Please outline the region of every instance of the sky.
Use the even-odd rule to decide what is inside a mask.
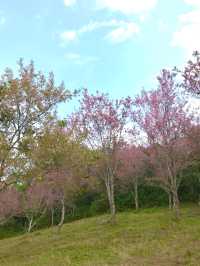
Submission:
[[[7,67],[16,68],[16,63],[19,58],[24,58],[25,62],[34,61],[37,69],[46,72],[53,71],[57,82],[65,81],[66,88],[72,89],[87,88],[92,92],[98,90],[107,92],[114,98],[133,96],[139,93],[142,88],[151,89],[156,85],[156,77],[162,68],[170,68],[183,65],[191,56],[193,50],[200,50],[200,0],[41,0],[34,0],[30,1],[24,0],[0,0],[0,73]],[[59,116],[63,116],[73,107],[69,104],[59,106]]]

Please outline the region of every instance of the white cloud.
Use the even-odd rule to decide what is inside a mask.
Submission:
[[[90,32],[97,30],[101,28],[115,27],[121,25],[119,24],[124,24],[124,21],[119,21],[115,19],[111,20],[103,21],[92,21],[78,30],[79,34]]]
[[[36,20],[40,21],[42,19],[42,15],[40,14],[36,14],[35,17]]]
[[[91,22],[76,30],[64,31],[60,36],[62,42],[62,46],[77,39],[82,35],[86,33],[95,31],[102,28],[113,28],[110,32],[105,35],[105,39],[106,39],[114,43],[118,43],[123,42],[131,38],[137,33],[139,33],[139,26],[136,24],[132,22],[127,22],[127,21],[112,19],[114,20],[102,21],[91,21]]]
[[[70,61],[74,64],[79,65],[84,65],[89,63],[93,63],[99,61],[99,58],[94,56],[81,56],[80,54],[76,53],[67,53],[64,55],[65,59]]]
[[[182,23],[199,23],[200,21],[200,9],[198,10],[198,9],[191,12],[186,13],[179,16],[179,21]]]
[[[69,43],[70,42],[75,41],[78,37],[77,32],[75,31],[65,31],[60,34],[61,42],[61,43],[63,46]]]
[[[187,25],[183,26],[180,30],[174,33],[173,39],[171,44],[175,47],[180,47],[186,50],[187,56],[190,56],[194,50],[200,50],[200,36],[198,33],[200,28],[200,24],[193,24],[191,25]]]
[[[1,17],[0,18],[0,25],[4,25],[6,21],[5,17],[3,16]]]
[[[185,3],[190,5],[199,6],[200,6],[200,1],[198,0],[184,0]]]
[[[65,56],[66,59],[75,60],[79,60],[81,56],[79,55],[81,54],[73,53],[69,53],[65,54]]]
[[[192,5],[194,6],[194,10],[180,15],[178,18],[180,25],[180,29],[173,34],[173,38],[171,44],[172,46],[177,47],[183,48],[186,52],[186,56],[191,56],[191,55],[194,50],[199,50],[200,52],[200,36],[199,32],[200,26],[200,0],[184,0],[186,4]]]
[[[102,9],[107,9],[115,12],[116,11],[123,13],[127,15],[135,14],[139,14],[148,12],[153,9],[156,5],[157,4],[157,0],[96,0],[97,6],[97,8]]]
[[[64,0],[64,5],[67,7],[71,6],[75,4],[76,4],[76,0]]]
[[[120,26],[109,33],[104,37],[113,43],[121,43],[130,39],[136,34],[139,33],[140,30],[138,26],[134,23],[127,23],[125,24]]]

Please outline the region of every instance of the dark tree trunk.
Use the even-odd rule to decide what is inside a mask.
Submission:
[[[54,208],[51,208],[51,226],[54,226]]]
[[[139,205],[138,190],[138,180],[136,179],[134,183],[134,203],[136,211],[139,209]]]
[[[168,195],[169,209],[171,210],[173,206],[172,198],[173,200],[172,196],[172,193],[170,192],[169,191]]]
[[[175,215],[175,216],[178,220],[180,217],[180,204],[178,195],[178,191],[176,190],[177,189],[173,190],[173,208]]]

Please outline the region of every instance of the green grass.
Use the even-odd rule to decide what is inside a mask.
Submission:
[[[141,211],[138,213],[131,212],[119,213],[117,216],[117,221],[116,225],[112,225],[106,222],[109,216],[105,215],[93,218],[84,219],[71,223],[65,224],[59,235],[56,228],[47,229],[24,235],[0,240],[0,265],[24,266],[38,266],[43,265],[54,266],[75,265],[88,266],[113,265],[128,266],[141,265],[156,266],[191,265],[200,266],[200,208],[197,206],[187,206],[182,209],[182,216],[179,222],[174,221],[171,214],[167,209],[150,209]]]

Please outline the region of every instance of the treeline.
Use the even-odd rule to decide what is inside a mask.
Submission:
[[[91,94],[87,89],[73,92],[66,90],[64,84],[56,86],[52,72],[48,77],[36,71],[32,62],[26,66],[20,59],[17,77],[11,69],[6,69],[0,80],[0,224],[5,227],[11,223],[14,227],[21,226],[29,232],[37,227],[55,225],[60,229],[66,219],[74,219],[97,214],[109,210],[111,215],[111,222],[115,221],[116,210],[122,211],[128,208],[138,209],[144,206],[159,206],[168,204],[169,208],[173,211],[176,218],[180,218],[180,201],[188,201],[198,202],[200,185],[200,134],[199,111],[193,104],[192,98],[200,95],[200,58],[199,53],[195,51],[193,59],[189,61],[183,69],[162,70],[157,78],[158,82],[157,88],[153,90],[143,91],[137,97],[128,97],[116,100],[111,99],[108,94],[98,92]],[[56,108],[59,103],[69,101],[75,97],[79,97],[79,107],[62,121],[57,118]]]

